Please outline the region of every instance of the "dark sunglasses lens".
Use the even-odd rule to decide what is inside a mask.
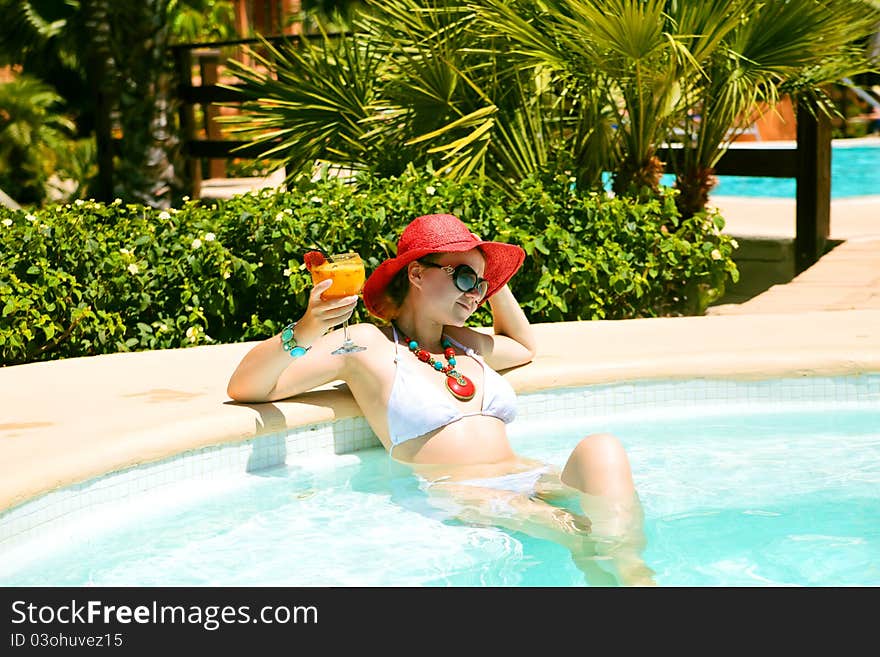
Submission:
[[[488,282],[484,280],[479,280],[475,272],[469,267],[465,265],[458,268],[455,273],[454,281],[457,288],[463,292],[476,292],[481,299],[486,294],[488,287]]]
[[[456,286],[460,291],[465,292],[472,290],[477,280],[476,274],[473,270],[466,266],[461,266],[456,269],[454,279]]]

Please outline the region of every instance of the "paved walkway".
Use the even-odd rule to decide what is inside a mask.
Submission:
[[[786,284],[777,285],[743,303],[718,305],[710,308],[706,314],[719,315],[765,313],[783,313],[823,310],[880,309],[880,196],[832,201],[830,239],[843,241],[811,267]],[[741,236],[786,237],[795,238],[795,208],[793,199],[751,199],[720,197],[713,201],[727,221],[725,232]]]

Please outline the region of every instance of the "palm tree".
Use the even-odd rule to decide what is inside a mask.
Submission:
[[[850,47],[877,19],[864,0],[794,0],[768,3],[763,0],[451,0],[372,0],[356,21],[351,38],[335,42],[326,37],[319,45],[273,49],[261,62],[265,70],[243,70],[251,115],[236,118],[238,133],[256,134],[268,154],[286,154],[294,173],[320,158],[389,175],[400,171],[406,162],[431,163],[444,175],[459,177],[480,173],[502,189],[530,174],[569,168],[582,190],[599,185],[603,171],[611,171],[616,194],[656,193],[665,166],[660,151],[668,142],[684,140],[684,156],[675,164],[682,208],[688,214],[703,207],[717,159],[742,120],[762,102],[773,104],[785,89],[797,89],[801,97],[821,98],[820,83],[865,67]]]
[[[736,19],[745,2],[735,0],[706,0],[699,2],[656,0],[548,0],[537,3],[539,8],[528,21],[522,18],[527,3],[487,0],[482,10],[488,22],[500,31],[510,34],[523,53],[547,66],[565,78],[568,87],[583,95],[591,93],[606,114],[611,114],[619,157],[613,168],[613,190],[619,194],[657,191],[664,164],[657,155],[658,148],[687,109],[683,101],[689,89],[702,73],[702,66],[722,44],[725,36],[736,24]]]
[[[858,45],[880,25],[880,12],[869,3],[855,0],[801,0],[797,2],[747,3],[736,25],[726,36],[721,48],[716,49],[703,68],[704,74],[687,94],[687,105],[700,113],[699,121],[688,116],[683,123],[683,156],[676,169],[676,186],[680,191],[678,205],[685,218],[705,208],[709,193],[715,184],[714,167],[728,146],[751,121],[760,107],[770,111],[784,94],[789,93],[827,113],[834,111],[822,92],[827,84],[870,69],[871,61],[866,50]]]
[[[215,16],[224,16],[224,0],[142,0],[133,3],[111,0],[0,0],[0,11],[5,19],[0,25],[0,64],[15,64],[56,87],[76,119],[80,135],[96,133],[99,173],[95,197],[105,199],[116,197],[166,207],[182,186],[175,173],[178,143],[175,110],[172,102],[170,62],[166,50],[174,29],[191,36],[193,30],[213,29],[207,22],[192,21],[194,8],[215,11]],[[113,144],[112,132],[120,138]]]
[[[114,176],[114,194],[121,198],[159,207],[168,207],[184,187],[176,172],[183,168],[174,164],[180,138],[175,127],[176,109],[172,101],[173,73],[167,51],[171,35],[170,0],[142,0],[136,3],[117,3],[106,0],[83,0],[83,4],[107,8],[106,25],[96,24],[94,48],[110,47],[111,57],[108,72],[115,94],[114,120],[121,132],[118,148],[118,175]],[[109,43],[98,42],[98,35],[109,37]]]
[[[28,74],[41,79],[55,88],[71,107],[89,108],[89,92],[84,71],[81,48],[87,36],[83,23],[79,2],[72,0],[61,2],[50,0],[0,0],[0,15],[4,16],[0,24],[0,65],[18,65]]]
[[[596,157],[597,130],[595,94],[570,94],[562,100],[558,95],[563,82],[547,67],[528,60],[511,48],[510,37],[492,30],[472,7],[462,2],[423,3],[412,0],[369,2],[368,12],[360,15],[349,38],[335,40],[324,34],[315,44],[264,46],[265,57],[255,53],[257,68],[230,64],[246,82],[246,115],[225,119],[234,126],[230,132],[252,136],[266,156],[286,156],[290,176],[310,166],[316,160],[328,160],[353,169],[368,168],[384,176],[400,173],[409,161],[421,166],[431,163],[442,176],[463,177],[478,173],[505,189],[528,174],[546,170],[556,159],[586,161]],[[559,154],[569,140],[577,144],[563,158]],[[598,166],[592,184],[601,178]]]
[[[50,86],[34,78],[22,75],[11,81],[0,85],[0,186],[14,195],[17,201],[28,204],[42,202],[46,194],[46,183],[67,143],[74,129],[73,122],[57,111],[62,99]]]

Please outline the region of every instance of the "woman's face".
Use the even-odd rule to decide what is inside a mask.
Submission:
[[[417,285],[420,291],[419,300],[422,310],[441,323],[461,327],[475,310],[482,299],[482,293],[477,290],[463,292],[456,287],[452,276],[440,267],[450,267],[455,268],[461,265],[468,265],[481,280],[485,271],[485,259],[481,251],[476,248],[466,252],[435,254],[422,259],[425,262],[431,262],[440,266],[436,267],[416,262],[409,266],[418,272],[411,271],[411,285]],[[418,276],[415,282],[412,278],[413,274]]]

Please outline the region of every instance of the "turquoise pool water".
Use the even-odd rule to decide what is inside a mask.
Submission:
[[[831,170],[831,195],[833,199],[847,198],[871,195],[880,195],[880,147],[862,146],[832,147]],[[795,178],[752,177],[738,176],[718,176],[718,184],[712,191],[713,195],[761,197],[795,198],[796,194]],[[675,177],[665,175],[663,184],[672,185]]]
[[[306,458],[289,465],[207,482],[179,483],[92,511],[77,521],[76,534],[61,541],[49,537],[0,559],[0,585],[363,586],[583,586],[583,577],[560,546],[513,532],[455,523],[429,505],[410,476],[390,463],[383,450],[373,449],[346,455]],[[613,431],[627,448],[646,515],[647,548],[643,556],[661,586],[880,585],[880,408],[876,402],[821,407],[805,401],[763,409],[724,407],[698,417],[689,412],[666,418],[637,414],[626,417],[513,423],[511,437],[517,451],[561,466],[578,438],[594,431]]]
[[[880,195],[880,146],[832,146],[831,174],[832,178],[831,195],[833,199]],[[718,176],[718,183],[710,194],[715,195],[773,198],[796,198],[796,180],[791,178],[754,177],[742,176]],[[661,178],[661,185],[673,186],[675,181],[674,174],[664,174]],[[602,176],[607,190],[611,190],[611,176],[607,173]]]

